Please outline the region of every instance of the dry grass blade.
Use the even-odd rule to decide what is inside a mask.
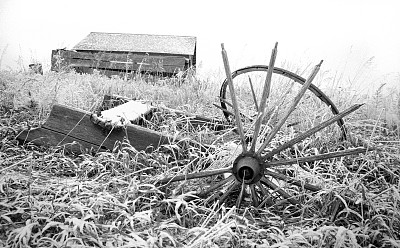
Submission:
[[[0,170],[0,174],[6,171],[11,169],[16,166],[21,164],[29,160],[30,159],[32,159],[32,156],[29,156],[25,158],[7,167]]]
[[[239,106],[237,101],[235,92],[232,78],[232,74],[230,68],[228,59],[227,54],[224,48],[224,44],[221,44],[222,51],[222,55],[226,74],[228,81],[231,96],[235,117],[236,123],[241,141],[243,152],[247,152],[247,145],[245,139],[244,133],[241,120],[240,117],[240,113]]]
[[[266,103],[270,93],[272,75],[274,67],[277,54],[277,47],[278,43],[276,43],[271,55],[270,61],[264,86],[262,94],[262,98],[260,104],[257,118],[254,130],[252,145],[251,144],[250,152],[254,153],[256,148],[257,140],[260,130],[262,122],[266,113]]]
[[[321,61],[318,65],[317,64],[311,74],[302,87],[290,106],[285,114],[279,121],[266,138],[264,142],[258,150],[257,153],[259,156],[261,153],[267,146],[275,136],[277,133],[281,128],[286,121],[287,119],[294,110],[298,104],[315,77],[318,72],[323,61]]]

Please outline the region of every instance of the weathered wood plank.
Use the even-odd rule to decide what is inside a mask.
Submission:
[[[127,125],[126,130],[116,131],[115,130],[109,133],[104,133],[103,129],[90,121],[90,114],[89,112],[57,104],[53,106],[50,116],[42,127],[29,132],[26,131],[17,137],[17,140],[31,142],[38,145],[46,144],[53,146],[60,146],[70,143],[74,141],[79,142],[82,148],[89,149],[93,148],[98,150],[98,147],[111,150],[114,146],[116,141],[121,141],[126,137],[134,148],[140,151],[143,150],[147,152],[149,147],[157,147],[164,144],[169,144],[172,137],[135,125]]]
[[[114,62],[96,61],[76,59],[72,58],[67,60],[71,67],[83,67],[97,69],[107,69],[127,71],[149,71],[168,72],[172,73],[177,71],[178,69],[183,70],[185,65],[177,65],[149,64],[145,63],[141,64],[137,64],[129,62],[124,63],[122,62]]]
[[[92,60],[88,60],[76,58],[65,58],[71,62],[69,63],[80,63],[85,64],[91,66],[96,66],[104,68],[110,68],[123,69],[128,68],[137,67],[141,65],[143,66],[160,67],[178,67],[183,68],[185,64],[185,60],[177,61],[155,61],[157,60],[143,61],[141,60],[125,62],[123,61],[110,61]]]
[[[167,65],[175,65],[179,66],[181,65],[185,65],[186,59],[188,59],[183,56],[168,56],[146,55],[142,55],[129,53],[127,54],[105,53],[91,53],[79,52],[64,50],[53,50],[58,51],[57,54],[62,57],[68,59],[68,58],[75,59],[79,59],[97,61],[111,62],[113,61],[124,62],[143,63],[141,62],[150,63],[161,63]]]
[[[145,55],[135,54],[129,53],[125,54],[107,53],[98,52],[100,53],[79,52],[64,50],[53,50],[52,53],[51,70],[57,71],[64,68],[69,67],[80,68],[80,72],[89,73],[91,71],[85,68],[114,70],[141,71],[150,71],[171,73],[175,73],[179,70],[185,70],[187,65],[188,58],[179,55],[173,56]],[[108,73],[112,75],[116,73]]]
[[[29,130],[25,130],[17,136],[17,140],[23,144],[28,143],[32,143],[39,146],[43,146],[47,147],[52,146],[54,147],[59,146],[64,147],[67,151],[72,152],[77,154],[90,152],[90,150],[97,152],[98,151],[103,151],[107,150],[105,146],[99,149],[98,145],[87,142],[81,139],[75,137],[67,136],[65,134],[57,132],[53,130],[48,129],[44,127],[39,127],[41,128],[37,128]]]

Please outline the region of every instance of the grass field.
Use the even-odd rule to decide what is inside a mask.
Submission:
[[[195,130],[177,126],[173,117],[163,116],[147,126],[173,136],[187,137],[217,147],[212,154],[196,150],[175,155],[160,148],[149,154],[137,151],[125,142],[112,152],[75,155],[66,153],[62,148],[18,145],[14,138],[22,129],[37,127],[45,121],[55,102],[95,112],[106,93],[148,100],[172,108],[209,117],[223,118],[221,111],[212,105],[217,102],[221,82],[200,80],[193,77],[146,81],[141,78],[127,81],[117,78],[110,79],[97,74],[82,75],[71,72],[56,73],[52,72],[39,75],[22,72],[0,71],[0,247],[400,247],[400,93],[398,89],[385,89],[384,85],[371,95],[360,95],[349,88],[335,86],[339,79],[317,78],[317,83],[342,111],[353,103],[366,103],[361,109],[345,119],[355,143],[380,148],[364,154],[306,164],[300,168],[295,165],[297,178],[311,181],[324,189],[316,193],[300,192],[301,210],[296,212],[287,204],[277,205],[256,209],[245,202],[239,210],[229,203],[236,200],[233,194],[223,207],[208,199],[190,197],[203,184],[212,183],[204,179],[178,183],[166,188],[157,187],[153,182],[162,175],[197,169],[206,164],[217,167],[233,157],[234,139],[224,139],[227,134],[205,129]],[[313,151],[335,150],[353,145],[339,140],[326,130],[310,139],[308,149],[297,146],[292,149],[297,156],[308,156]],[[278,133],[277,142],[284,141],[291,135],[290,131]],[[281,156],[294,156],[288,152]]]

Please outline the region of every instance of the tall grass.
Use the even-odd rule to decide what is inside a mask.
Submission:
[[[337,159],[288,168],[297,178],[322,186],[323,190],[315,194],[300,191],[300,198],[303,204],[301,212],[292,212],[290,206],[271,203],[270,207],[255,209],[245,202],[243,209],[237,209],[229,204],[220,207],[210,198],[202,199],[192,195],[201,188],[217,178],[210,178],[177,183],[163,188],[156,186],[157,178],[175,173],[201,169],[206,166],[217,168],[225,165],[238,152],[231,133],[215,133],[210,130],[195,130],[176,125],[176,120],[167,116],[153,121],[155,128],[177,135],[188,134],[193,138],[213,145],[216,151],[209,153],[190,148],[186,151],[176,152],[167,146],[150,153],[138,152],[126,142],[121,142],[114,151],[95,154],[69,155],[61,149],[18,145],[13,139],[15,134],[7,131],[18,125],[22,127],[33,126],[44,122],[53,104],[59,103],[95,112],[105,94],[115,94],[146,100],[192,113],[222,118],[220,111],[211,105],[216,102],[221,82],[210,80],[205,81],[194,78],[175,78],[148,82],[142,77],[127,81],[117,78],[110,79],[99,74],[82,75],[71,72],[58,73],[48,72],[44,76],[20,72],[0,71],[1,129],[3,135],[0,146],[0,246],[11,247],[236,247],[400,247],[400,205],[399,185],[400,168],[398,123],[400,99],[398,90],[384,93],[384,85],[371,96],[362,96],[346,88],[330,90],[325,86],[326,92],[338,106],[342,110],[353,102],[365,102],[366,106],[352,117],[346,119],[354,135],[381,149],[361,156]],[[321,143],[314,136],[281,156],[308,156],[316,150],[331,151],[349,145],[341,142]],[[284,142],[292,136],[289,129],[287,133],[280,133],[274,143]],[[391,121],[392,114],[396,119]]]

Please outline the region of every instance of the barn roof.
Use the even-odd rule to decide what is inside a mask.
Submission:
[[[141,34],[115,33],[92,32],[76,45],[73,48],[73,50],[83,50],[102,51],[137,52],[160,53],[170,54],[191,55],[195,54],[196,37],[190,36],[153,35]]]

